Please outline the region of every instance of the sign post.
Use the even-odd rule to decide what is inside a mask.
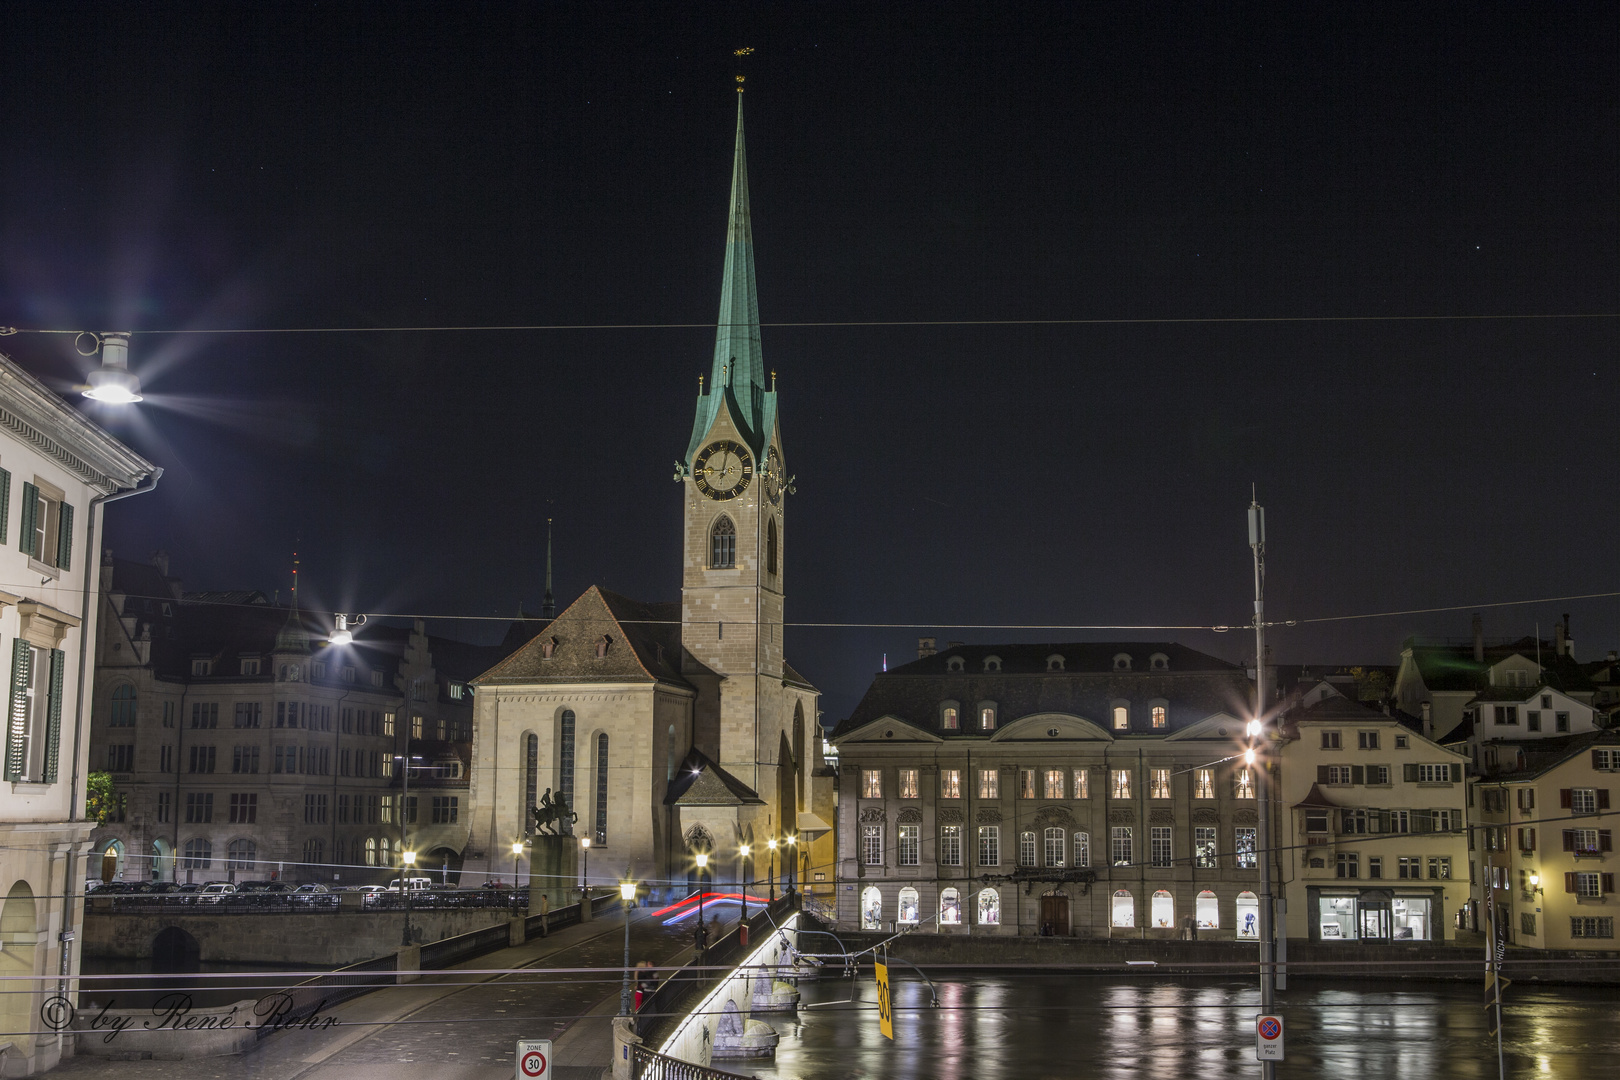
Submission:
[[[1258,1061],[1280,1061],[1284,1059],[1283,1019],[1280,1015],[1263,1014],[1256,1017],[1256,1053]]]
[[[521,1080],[551,1080],[553,1074],[551,1070],[552,1040],[546,1039],[533,1039],[517,1041],[517,1077]]]
[[[893,1030],[892,1002],[891,998],[887,965],[874,956],[874,965],[877,988],[880,1028],[882,1035],[892,1041],[894,1037]]]

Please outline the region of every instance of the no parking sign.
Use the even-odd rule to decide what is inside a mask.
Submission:
[[[519,1040],[517,1044],[517,1075],[524,1080],[538,1080],[551,1077],[552,1040]]]
[[[1263,1061],[1270,1060],[1279,1061],[1284,1059],[1283,1019],[1276,1015],[1261,1015],[1256,1017],[1257,1059]]]

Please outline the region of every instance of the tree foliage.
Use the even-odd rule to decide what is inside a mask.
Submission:
[[[107,823],[117,804],[117,799],[112,775],[107,772],[90,772],[86,779],[86,800],[85,815],[87,819],[92,820],[99,826]]]

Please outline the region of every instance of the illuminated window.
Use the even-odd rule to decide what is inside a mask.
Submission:
[[[1064,799],[1064,771],[1060,769],[1045,770],[1044,779],[1044,798],[1059,800]]]
[[[962,826],[956,825],[942,826],[940,830],[939,853],[939,864],[947,866],[960,866],[962,859]]]
[[[1240,769],[1235,772],[1235,797],[1242,799],[1251,799],[1255,797],[1253,773],[1247,769]]]
[[[1035,770],[1031,769],[1020,770],[1020,784],[1019,797],[1023,799],[1032,799],[1036,798],[1035,777]]]
[[[941,716],[941,728],[944,730],[958,730],[959,726],[959,712],[956,706],[948,706],[942,709]]]
[[[1209,768],[1200,768],[1195,770],[1195,784],[1194,797],[1201,799],[1211,799],[1215,797],[1214,786],[1214,770]]]
[[[1150,797],[1157,799],[1167,799],[1171,797],[1170,780],[1170,770],[1166,768],[1152,768],[1150,772]]]
[[[1113,707],[1112,714],[1113,726],[1114,730],[1126,730],[1129,726],[1128,710],[1126,706],[1121,705]]]
[[[1074,799],[1089,799],[1089,770],[1081,768],[1073,770],[1073,783]]]
[[[1133,861],[1133,837],[1131,827],[1124,827],[1116,826],[1111,829],[1111,849],[1110,854],[1112,866],[1130,866]]]
[[[999,799],[999,769],[980,769],[979,774],[979,791],[978,798],[983,799]]]
[[[913,768],[909,769],[903,768],[897,771],[898,787],[898,797],[905,799],[914,799],[919,797],[918,770]]]
[[[955,769],[945,769],[940,772],[941,780],[941,798],[950,799],[961,799],[961,770]]]
[[[1131,799],[1131,775],[1129,770],[1117,769],[1111,771],[1111,781],[1110,794],[1113,799]]]
[[[1162,729],[1167,727],[1167,709],[1163,706],[1153,706],[1151,712],[1152,727],[1156,729]]]
[[[1217,866],[1216,827],[1195,827],[1194,848],[1196,867],[1202,869],[1212,869]]]
[[[862,770],[862,798],[882,798],[881,770],[874,769]]]
[[[1032,867],[1036,865],[1036,834],[1032,831],[1025,831],[1020,833],[1019,840],[1019,866]]]
[[[1045,866],[1050,867],[1060,867],[1065,866],[1067,842],[1065,832],[1062,828],[1049,828],[1044,831],[1044,846]]]
[[[1073,834],[1074,858],[1074,866],[1079,867],[1089,867],[1091,861],[1089,832],[1077,832]]]

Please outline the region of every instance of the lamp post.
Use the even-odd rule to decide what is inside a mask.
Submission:
[[[742,921],[746,925],[748,921],[748,904],[749,898],[748,891],[751,866],[748,861],[750,856],[751,848],[747,843],[740,846],[740,856],[744,861],[742,915]]]
[[[704,879],[709,854],[700,851],[694,855],[698,872],[700,928],[705,924],[704,909],[704,902],[706,889]]]
[[[518,889],[519,883],[518,874],[519,860],[524,847],[523,841],[514,841],[512,845],[512,851],[514,859],[514,891]]]
[[[784,857],[784,875],[787,879],[785,891],[793,891],[797,881],[796,875],[797,871],[796,834],[789,834],[786,838],[787,845],[792,849]]]
[[[581,837],[580,843],[584,856],[582,871],[581,900],[582,909],[588,907],[588,892],[589,888],[588,871],[588,856],[591,845],[591,837]],[[582,919],[589,917],[582,912]]]
[[[634,881],[626,880],[619,884],[624,921],[624,954],[623,958],[624,972],[621,993],[620,1016],[631,1016],[631,976],[629,942],[630,911],[634,908],[637,885]]]
[[[770,893],[770,900],[773,904],[776,898],[775,885],[775,874],[774,861],[778,843],[776,839],[773,837],[767,841],[767,846],[770,853],[770,869],[769,873]]]
[[[407,850],[402,853],[401,887],[404,897],[404,923],[402,933],[402,946],[411,946],[410,926],[409,922],[411,907],[410,873],[414,868],[417,853],[411,850]]]

